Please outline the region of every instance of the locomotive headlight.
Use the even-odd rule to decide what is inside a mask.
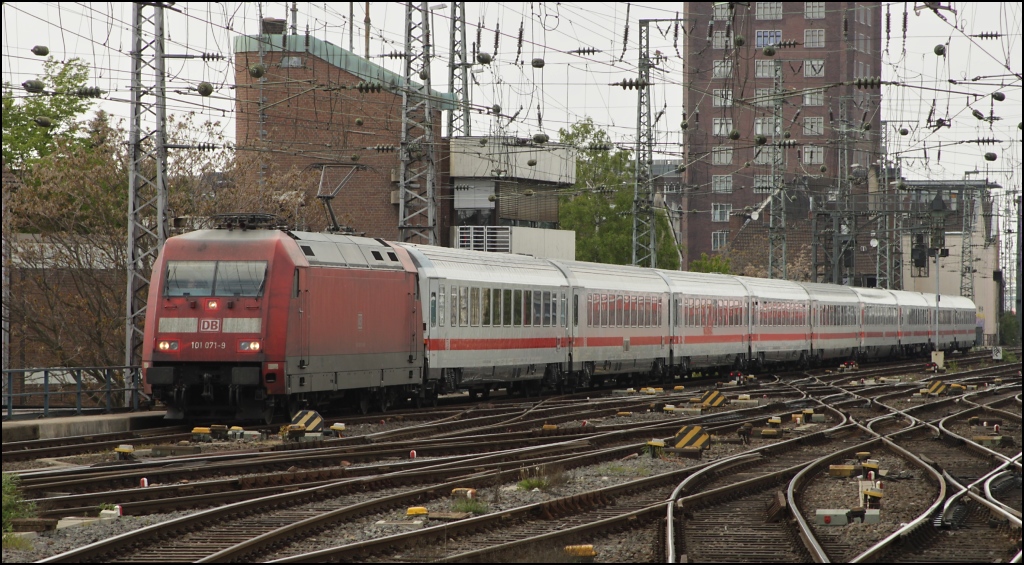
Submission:
[[[215,311],[219,308],[219,304],[218,301],[214,300],[209,300],[206,304],[206,309],[211,311]]]
[[[244,341],[239,343],[239,352],[256,352],[260,351],[261,347],[261,343],[258,341]]]
[[[157,349],[162,352],[174,352],[178,351],[179,347],[178,341],[170,340],[162,340],[157,343]]]

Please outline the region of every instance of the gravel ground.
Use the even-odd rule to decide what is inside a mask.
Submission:
[[[100,522],[91,525],[77,526],[40,534],[37,537],[25,540],[33,549],[25,551],[15,551],[4,549],[2,555],[3,563],[31,562],[46,558],[105,539],[160,522],[187,515],[187,511],[139,517],[123,517],[117,520]]]
[[[923,477],[923,472],[913,467],[903,459],[888,452],[876,452],[872,457],[879,459],[879,470],[887,470],[891,477],[902,471],[909,472],[913,478],[905,480],[882,479],[884,496],[881,509],[881,522],[876,525],[853,524],[843,527],[814,525],[815,510],[827,508],[850,508],[859,505],[856,480],[829,477],[827,469],[821,472],[808,486],[801,497],[801,511],[834,562],[846,562],[896,530],[903,524],[914,520],[932,504],[937,493],[934,485]]]
[[[524,490],[519,488],[518,483],[509,483],[479,490],[477,499],[483,506],[486,513],[498,512],[607,487],[654,475],[682,469],[698,462],[666,458],[634,457],[633,458],[559,472],[550,473],[544,477],[556,484],[545,490]],[[292,548],[291,554],[311,551],[383,537],[409,531],[405,508],[379,514],[335,526]],[[438,498],[422,505],[434,512],[456,511],[455,502],[448,498]],[[437,525],[443,522],[427,519],[426,527]],[[527,470],[523,478],[529,478],[532,474]],[[395,524],[378,524],[378,522],[391,522]]]
[[[657,529],[663,525],[659,522],[646,527],[611,535],[601,540],[595,540],[594,547],[597,554],[594,563],[658,563],[664,561],[664,557],[659,550],[657,541],[658,537]]]
[[[48,461],[33,460],[31,461],[5,462],[2,463],[2,472],[7,473],[16,473],[35,470],[40,470],[52,467],[56,465],[55,463]]]

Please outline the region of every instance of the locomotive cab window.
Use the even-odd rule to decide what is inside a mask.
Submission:
[[[266,276],[268,263],[264,261],[169,261],[167,267],[166,280],[164,290],[165,297],[182,297],[186,296],[197,297],[209,296],[228,297],[257,297],[262,295]],[[298,283],[297,278],[293,286],[297,289]]]

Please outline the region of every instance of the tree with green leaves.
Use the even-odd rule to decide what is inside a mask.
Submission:
[[[1005,312],[999,320],[1000,326],[1000,345],[1015,347],[1020,346],[1021,342],[1020,330],[1015,313],[1011,312]]]
[[[4,163],[16,169],[29,166],[34,162],[52,153],[57,146],[54,140],[72,136],[78,131],[80,118],[92,106],[92,101],[78,95],[89,79],[89,69],[82,60],[75,58],[65,62],[56,61],[51,55],[44,64],[44,75],[38,79],[42,84],[42,92],[29,92],[20,87],[17,91],[11,83],[4,83],[2,101],[2,153]]]
[[[560,206],[560,228],[576,232],[576,256],[578,260],[610,264],[630,264],[632,260],[633,205],[635,178],[635,165],[632,151],[616,148],[607,133],[601,129],[589,117],[560,131],[560,142],[577,148],[576,182],[571,195],[564,198]],[[666,213],[658,210],[656,223],[657,245],[657,266],[664,269],[679,269],[678,254]]]
[[[731,260],[720,255],[709,257],[706,253],[702,253],[700,259],[694,260],[690,262],[688,270],[691,272],[728,274],[732,274],[731,267]]]

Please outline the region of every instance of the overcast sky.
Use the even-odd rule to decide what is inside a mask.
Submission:
[[[883,88],[883,119],[903,124],[913,131],[907,138],[891,134],[890,152],[899,152],[911,178],[958,179],[968,170],[1011,170],[1015,173],[991,173],[992,178],[1008,187],[1019,187],[1022,100],[1021,91],[1021,3],[951,3],[956,12],[940,11],[945,21],[929,10],[909,13],[905,52],[902,26],[904,3],[883,4],[883,12],[892,9],[891,39],[882,41],[884,79],[905,84]],[[473,102],[481,107],[499,103],[507,115],[524,108],[513,124],[480,115],[474,118],[474,134],[501,132],[524,135],[540,132],[538,104],[546,132],[556,139],[558,129],[589,115],[618,142],[631,145],[635,137],[636,93],[609,84],[636,75],[638,19],[674,18],[681,3],[540,2],[492,3],[467,3],[468,42],[475,42],[480,23],[482,50],[493,53],[496,29],[500,29],[496,64],[476,68]],[[41,72],[41,60],[29,51],[35,45],[46,45],[57,59],[81,57],[93,68],[93,83],[108,93],[98,106],[118,116],[128,116],[130,2],[6,2],[3,6],[3,81],[17,85]],[[256,34],[260,16],[288,17],[292,3],[189,2],[176,4],[180,12],[167,12],[167,53],[209,53],[229,55],[225,62],[169,61],[170,113],[195,112],[223,122],[224,133],[233,137],[232,38],[239,33]],[[654,76],[653,106],[666,112],[656,125],[664,159],[679,151],[683,66],[675,47],[673,25],[667,22],[652,34],[652,48],[668,56],[664,74]],[[317,3],[298,2],[298,29],[345,48],[349,47],[348,2]],[[400,73],[400,63],[378,55],[402,49],[405,10],[401,3],[371,3],[371,53],[374,61]],[[446,90],[450,8],[434,10],[435,45],[434,89]],[[363,54],[364,3],[355,3],[355,52]],[[932,132],[923,123],[934,104],[936,117],[951,118],[954,127]],[[187,90],[205,79],[218,87],[215,96],[206,100]],[[1004,143],[988,147],[957,142],[979,138],[997,138]],[[523,28],[522,66],[514,64],[521,24]],[[975,119],[973,109],[1002,118],[991,123]],[[937,44],[948,44],[948,56],[938,58],[932,51]],[[969,37],[986,31],[1004,35],[995,40]],[[528,62],[537,56],[546,60],[543,70],[533,69]],[[580,56],[566,52],[589,47],[600,52]],[[1000,156],[995,163],[987,163],[982,156],[990,150]],[[1004,102],[994,102],[990,96],[995,90],[1007,94]],[[677,45],[682,48],[685,24]],[[628,20],[628,41],[622,50]]]

